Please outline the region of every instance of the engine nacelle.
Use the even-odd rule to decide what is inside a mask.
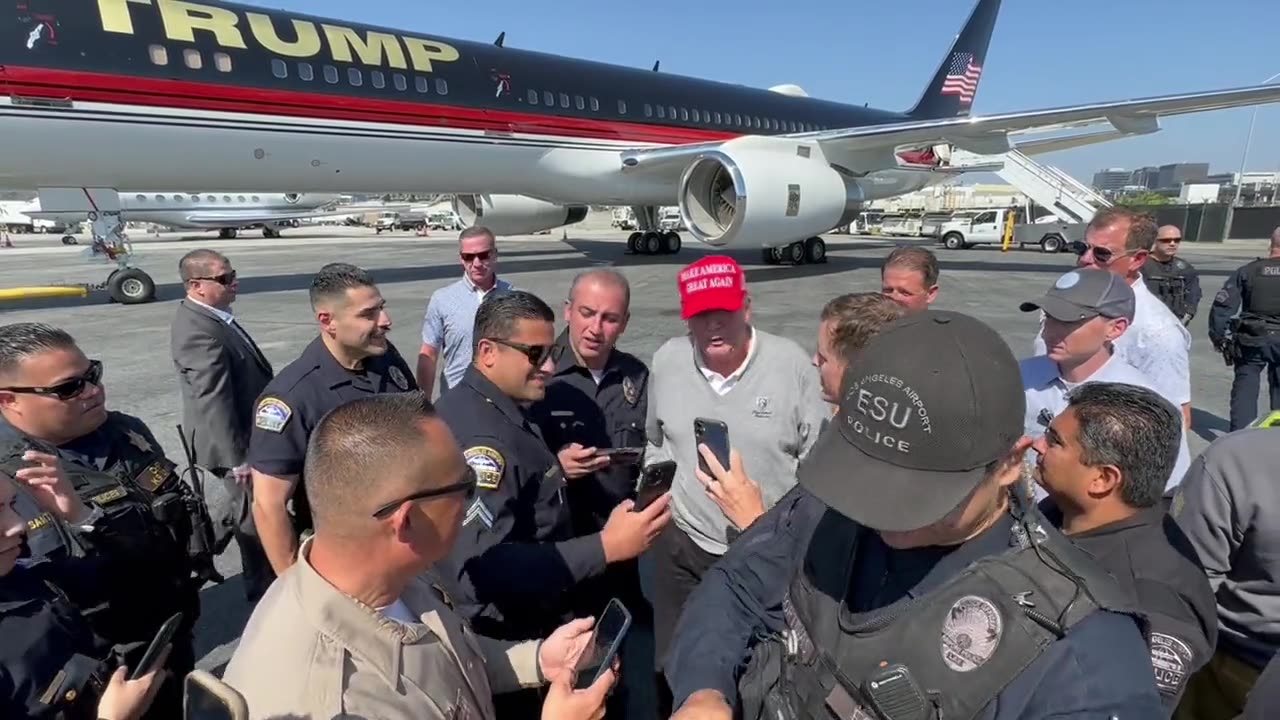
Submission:
[[[487,195],[461,194],[454,197],[452,205],[465,226],[482,225],[497,235],[511,235],[528,234],[580,222],[587,216],[589,207],[581,204],[561,205],[521,195]]]
[[[845,178],[830,166],[817,143],[747,135],[700,154],[685,171],[679,185],[678,204],[684,224],[697,240],[715,246],[775,247],[824,233],[851,222],[861,208],[864,193],[855,180]]]

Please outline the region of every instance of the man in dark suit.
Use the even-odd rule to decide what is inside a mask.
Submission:
[[[251,338],[233,317],[230,309],[237,292],[236,273],[227,258],[214,250],[201,249],[187,253],[179,262],[179,272],[186,291],[172,323],[171,350],[181,389],[183,409],[183,433],[194,452],[197,465],[223,480],[229,499],[226,515],[219,520],[220,529],[231,533],[240,549],[246,595],[251,602],[259,598],[274,579],[252,519],[250,473],[246,461],[256,399],[273,377],[272,366]]]

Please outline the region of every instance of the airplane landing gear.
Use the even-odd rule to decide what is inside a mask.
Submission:
[[[219,230],[219,239],[232,239],[236,238],[238,230],[235,228],[223,228]]]
[[[682,247],[682,237],[673,230],[659,230],[657,207],[634,206],[633,210],[640,230],[631,233],[627,242],[627,254],[653,255],[676,254]]]
[[[280,230],[276,228],[264,226],[263,229],[263,234],[264,238],[271,239],[280,238],[281,236]]]
[[[811,237],[802,241],[798,241],[782,246],[762,249],[762,259],[765,264],[773,265],[782,264],[802,265],[807,264],[822,264],[827,262],[827,253],[825,240],[819,237]]]
[[[90,257],[101,257],[110,262],[115,262],[117,267],[102,285],[90,289],[106,289],[112,301],[122,304],[140,304],[155,300],[156,286],[154,280],[144,271],[131,265],[132,247],[123,233],[123,225],[117,212],[90,213],[92,242],[89,252]]]

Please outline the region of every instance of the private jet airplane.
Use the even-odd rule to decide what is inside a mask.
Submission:
[[[278,238],[282,227],[291,225],[298,220],[350,212],[347,208],[335,208],[342,196],[336,194],[208,192],[139,192],[119,192],[117,201],[122,221],[150,223],[181,229],[218,230],[221,238],[235,238],[241,228],[261,226],[265,238]],[[38,198],[20,211],[29,217],[56,220],[83,220],[85,213],[74,210],[43,210]]]
[[[979,0],[919,101],[905,113],[813,99],[795,85],[761,89],[504,47],[503,39],[484,44],[208,0],[19,0],[0,15],[6,41],[0,48],[0,186],[37,187],[52,194],[83,188],[87,210],[118,190],[161,186],[191,192],[208,186],[241,193],[282,186],[308,192],[453,192],[462,219],[508,234],[555,227],[579,217],[582,203],[638,206],[644,226],[629,242],[640,253],[675,252],[681,244],[677,233],[658,233],[653,208],[676,204],[690,235],[703,244],[765,248],[765,260],[822,261],[826,247],[818,235],[847,222],[868,201],[910,192],[960,173],[943,162],[952,147],[987,156],[1006,152],[1027,132],[1073,132],[1016,146],[1025,151],[1044,151],[1158,131],[1160,117],[1279,101],[1280,86],[1270,85],[978,116],[970,115],[1001,0]]]

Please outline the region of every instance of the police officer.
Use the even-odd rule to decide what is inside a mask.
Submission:
[[[1271,237],[1268,257],[1258,259],[1239,268],[1215,296],[1209,320],[1209,336],[1215,348],[1222,353],[1235,368],[1230,404],[1230,432],[1244,427],[1257,418],[1257,403],[1261,370],[1267,368],[1271,410],[1280,409],[1280,228],[1276,228]]]
[[[881,330],[852,361],[844,379],[840,410],[798,470],[798,486],[744,532],[689,599],[664,668],[679,708],[674,719],[731,718],[736,703],[743,718],[896,717],[1004,720],[1168,717],[1160,705],[1140,621],[1127,614],[1125,593],[1099,565],[1058,533],[1009,489],[1019,483],[1029,439],[1022,436],[1024,404],[1015,358],[995,330],[960,313],[932,310],[910,315]]]
[[[155,668],[136,680],[126,680],[127,666],[115,666],[109,644],[98,636],[70,599],[111,578],[98,574],[100,557],[93,545],[95,525],[101,525],[103,510],[81,501],[55,457],[29,452],[21,468],[0,467],[0,639],[0,718],[92,718],[114,720],[139,717],[148,709],[165,676],[163,654]],[[73,545],[79,558],[54,554],[56,550],[67,551]]]
[[[298,493],[309,434],[326,412],[344,403],[371,394],[417,390],[408,366],[388,338],[392,322],[385,308],[386,303],[367,271],[347,263],[331,263],[322,267],[311,282],[310,301],[321,332],[302,352],[267,385],[257,402],[247,461],[252,468],[253,518],[274,574],[279,575],[295,561],[300,535],[311,530],[311,518],[305,490]]]
[[[103,532],[112,536],[115,550],[106,566],[107,581],[96,583],[96,592],[76,602],[101,637],[113,644],[136,644],[139,654],[170,615],[181,611],[184,619],[174,640],[169,664],[176,677],[165,683],[151,713],[162,718],[181,713],[182,679],[194,665],[193,628],[199,613],[199,587],[217,575],[212,569],[211,532],[207,510],[180,476],[147,426],[140,419],[106,409],[102,362],[88,360],[68,333],[44,324],[22,323],[0,326],[0,464],[13,464],[34,450],[57,459],[81,499],[103,509]]]
[[[1165,225],[1158,228],[1156,240],[1146,261],[1141,268],[1141,274],[1148,289],[1162,301],[1183,324],[1187,325],[1196,314],[1202,295],[1198,271],[1188,262],[1177,256],[1182,240],[1181,230],[1173,225]]]
[[[608,564],[634,559],[650,546],[670,518],[667,496],[636,513],[628,499],[614,508],[600,532],[576,537],[566,501],[564,471],[522,405],[543,399],[548,376],[555,367],[564,346],[555,344],[554,312],[535,295],[520,290],[487,296],[477,311],[473,333],[473,362],[460,383],[441,397],[436,407],[463,449],[464,459],[477,475],[477,494],[465,511],[461,535],[449,556],[461,582],[458,610],[480,634],[507,640],[543,638],[572,615],[574,586],[600,575]],[[535,693],[509,693],[496,699],[500,717],[536,717],[541,702]]]
[[[625,276],[613,269],[591,269],[574,277],[564,309],[566,328],[555,341],[559,358],[546,385],[546,396],[529,410],[550,449],[556,453],[567,480],[567,496],[575,536],[599,534],[617,504],[635,496],[641,457],[645,441],[644,431],[648,369],[637,357],[615,348],[629,321],[630,288]],[[652,632],[652,610],[641,591],[638,559],[610,565],[602,576],[589,580],[573,594],[578,615],[598,616],[612,597],[620,599],[632,613],[632,626],[627,635],[621,687],[610,698],[610,714],[628,716],[626,703],[654,696],[653,688],[636,686],[638,682],[652,682],[653,655],[647,633]]]
[[[1040,506],[1048,520],[1093,556],[1130,592],[1152,623],[1149,642],[1156,683],[1171,714],[1177,705],[1191,676],[1209,661],[1217,642],[1218,619],[1214,595],[1194,547],[1165,510],[1161,497],[1181,441],[1181,417],[1169,402],[1147,388],[1123,383],[1085,382],[1070,394],[1067,406],[1036,441],[1038,479],[1049,495]]]

